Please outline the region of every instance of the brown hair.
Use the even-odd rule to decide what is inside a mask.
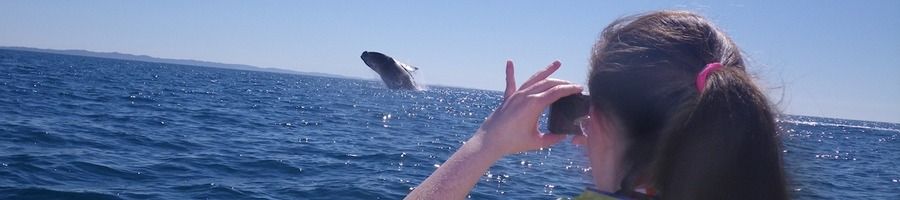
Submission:
[[[659,11],[619,19],[606,27],[593,49],[589,82],[592,105],[601,113],[617,120],[627,138],[628,147],[625,157],[626,176],[621,185],[623,191],[633,191],[639,177],[647,177],[662,199],[787,199],[788,195],[780,148],[780,143],[772,107],[745,70],[745,62],[732,40],[710,22],[696,14],[684,11]],[[724,67],[710,73],[702,92],[695,87],[696,76],[708,63],[719,62]]]

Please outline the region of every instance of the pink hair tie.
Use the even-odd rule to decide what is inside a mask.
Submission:
[[[702,92],[706,85],[707,78],[710,73],[722,67],[721,63],[715,62],[714,63],[710,63],[706,65],[706,66],[698,75],[696,79],[696,87],[699,92]]]

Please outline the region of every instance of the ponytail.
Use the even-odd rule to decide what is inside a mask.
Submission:
[[[664,199],[787,199],[780,147],[773,111],[765,97],[755,86],[741,67],[727,66],[710,74],[695,104],[687,103],[676,116],[670,119],[669,126],[660,133],[661,141],[653,167],[654,185]]]

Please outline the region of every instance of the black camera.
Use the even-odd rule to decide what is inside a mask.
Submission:
[[[581,130],[577,121],[582,118],[587,116],[590,106],[590,96],[579,93],[561,98],[555,102],[550,107],[550,114],[548,118],[548,128],[550,133],[559,134],[582,134]]]

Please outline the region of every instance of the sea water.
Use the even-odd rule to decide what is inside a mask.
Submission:
[[[248,71],[0,50],[0,199],[400,199],[438,167],[471,136],[501,100],[501,92],[458,88],[432,87],[425,91],[388,90],[379,81],[347,79]],[[795,116],[782,116],[779,120],[792,196],[798,199],[900,199],[900,124]],[[500,160],[484,174],[470,195],[471,199],[552,199],[574,197],[590,185],[590,169],[581,150],[567,141],[549,148],[510,156]]]

